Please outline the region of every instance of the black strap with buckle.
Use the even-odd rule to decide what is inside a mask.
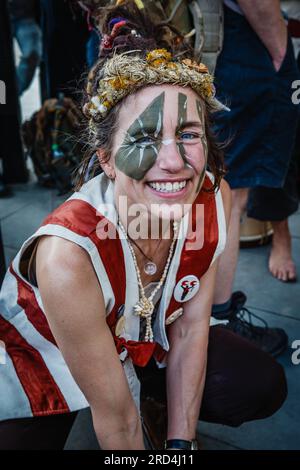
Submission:
[[[195,439],[191,440],[176,439],[172,439],[170,440],[166,440],[164,443],[164,449],[170,449],[189,450],[198,450],[198,444],[196,440]]]

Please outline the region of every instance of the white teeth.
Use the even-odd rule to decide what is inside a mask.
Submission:
[[[187,181],[185,180],[186,181],[177,182],[171,183],[173,182],[162,183],[154,182],[150,182],[149,185],[151,187],[157,191],[162,192],[177,192],[184,188],[186,185]]]

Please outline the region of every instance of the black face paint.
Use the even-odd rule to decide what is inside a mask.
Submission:
[[[126,133],[125,139],[116,154],[115,159],[116,165],[118,169],[130,177],[137,180],[143,179],[146,174],[156,161],[161,145],[163,118],[163,112],[165,93],[163,92],[153,100],[129,128]]]

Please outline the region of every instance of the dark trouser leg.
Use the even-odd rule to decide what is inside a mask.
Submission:
[[[300,115],[295,106],[293,110],[291,107],[290,113],[294,113],[294,118],[297,125],[295,132],[295,142],[284,184],[282,188],[271,188],[261,187],[253,188],[250,192],[248,204],[248,216],[259,220],[280,221],[286,220],[291,215],[298,210],[299,198],[298,186],[299,182],[300,142]],[[298,68],[300,71],[300,54],[298,57]]]
[[[34,76],[35,71],[40,62],[42,54],[42,34],[38,25],[34,19],[29,18],[15,22],[15,33],[22,55],[17,71],[19,91],[20,95],[29,87]]]
[[[0,422],[0,450],[62,450],[73,425],[77,412],[70,413],[38,417],[8,420]]]
[[[86,42],[89,36],[89,32],[86,26],[86,21],[83,16],[78,15],[74,18],[70,10],[68,3],[60,0],[40,0],[42,21],[43,46],[44,78],[45,82],[43,86],[44,95],[43,100],[50,98],[57,97],[61,92],[77,100],[78,98],[78,83],[81,79],[82,75],[86,68]]]
[[[272,357],[236,334],[219,326],[210,327],[207,372],[206,379],[199,420],[233,426],[238,426],[245,422],[268,417],[277,411],[283,403],[287,394],[287,388],[285,376],[283,369]],[[142,391],[143,395],[152,397],[159,402],[165,401],[165,369],[157,369],[152,363],[143,370],[137,367],[137,371],[142,383]]]
[[[274,188],[260,187],[252,188],[250,192],[249,197],[247,213],[249,217],[264,221],[279,221],[286,220],[287,218],[298,210],[299,201],[299,197],[297,185],[297,165],[295,159],[293,158],[290,163],[289,168],[283,188]]]

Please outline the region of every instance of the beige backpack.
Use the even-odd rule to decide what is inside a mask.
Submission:
[[[213,74],[218,56],[221,51],[223,43],[223,0],[169,0],[167,7],[167,15],[176,28],[185,33],[193,42],[195,60],[204,62]]]
[[[217,58],[222,48],[223,40],[223,0],[133,0],[139,5],[146,4],[157,18],[161,18],[171,23],[182,33],[186,35],[194,49],[195,60],[204,62],[213,74],[216,64]],[[76,3],[93,15],[99,7],[116,4],[119,0],[72,0],[72,3]]]

